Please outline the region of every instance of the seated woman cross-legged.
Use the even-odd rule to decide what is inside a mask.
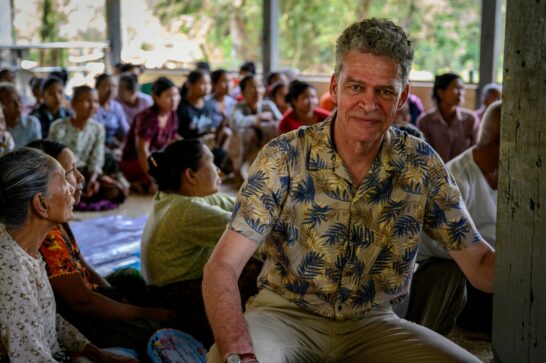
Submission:
[[[44,263],[38,251],[49,230],[59,224],[65,223],[72,218],[75,201],[73,197],[74,188],[67,179],[65,170],[56,160],[40,151],[24,147],[0,157],[0,242],[0,362],[23,363],[34,362],[69,362],[72,355],[81,355],[98,362],[134,362],[134,359],[122,358],[97,348],[73,326],[56,313],[56,304],[52,289],[48,281]]]
[[[180,101],[179,91],[172,81],[164,77],[160,77],[152,84],[152,91],[154,104],[135,116],[134,121],[129,131],[122,155],[121,170],[131,184],[132,189],[137,192],[155,192],[155,188],[147,173],[147,158],[153,152],[161,149],[178,138],[178,122],[176,110]]]
[[[230,118],[229,126],[233,133],[226,142],[226,151],[231,162],[237,183],[241,181],[241,171],[244,163],[250,165],[255,158],[260,149],[269,141],[278,136],[278,125],[282,116],[276,106],[272,101],[263,99],[264,89],[259,80],[253,74],[241,79],[240,86],[244,100],[236,105]]]
[[[154,198],[154,206],[144,229],[141,248],[142,270],[145,279],[149,284],[158,286],[158,299],[177,313],[176,327],[192,335],[208,347],[214,341],[206,317],[201,292],[201,283],[204,266],[224,230],[235,204],[233,198],[217,193],[220,182],[217,167],[213,164],[213,153],[198,139],[176,141],[161,151],[153,153],[148,159],[149,173],[157,185],[159,190]],[[244,302],[257,291],[256,280],[262,264],[252,259],[246,266],[240,281],[241,298]]]
[[[117,346],[135,350],[141,358],[145,357],[147,342],[154,332],[162,326],[157,322],[168,320],[173,314],[165,309],[141,307],[148,303],[145,294],[145,283],[136,270],[128,269],[117,271],[105,279],[98,274],[84,259],[68,223],[60,223],[50,230],[39,250],[45,260],[47,273],[56,298],[58,302],[58,311],[64,318],[78,328],[89,339],[98,346],[103,347]],[[83,177],[76,167],[76,157],[65,145],[49,140],[37,140],[26,146],[41,150],[58,161],[64,169],[68,183],[73,187],[75,203],[80,199]]]
[[[97,110],[98,104],[98,96],[95,90],[87,86],[79,86],[74,88],[74,92],[71,104],[74,112],[74,116],[54,121],[50,128],[48,139],[65,143],[77,156],[77,167],[85,178],[85,188],[80,202],[76,208],[80,210],[103,210],[116,208],[124,201],[128,193],[128,189],[123,180],[116,175],[105,170],[105,128],[93,118]]]

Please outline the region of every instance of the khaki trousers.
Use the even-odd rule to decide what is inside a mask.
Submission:
[[[442,336],[426,328],[399,318],[393,313],[390,305],[378,306],[368,313],[364,318],[357,320],[336,321],[309,312],[286,300],[270,290],[264,289],[247,306],[245,318],[249,328],[256,356],[261,363],[303,363],[342,362],[346,363],[401,362],[443,362],[480,362],[476,357]],[[214,344],[207,356],[207,363],[222,363],[221,357]]]

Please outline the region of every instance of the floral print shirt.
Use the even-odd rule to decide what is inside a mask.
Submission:
[[[105,151],[105,131],[104,127],[93,119],[89,119],[82,130],[73,126],[70,118],[64,118],[56,121],[51,125],[48,138],[55,141],[65,144],[77,157],[77,168],[85,168],[88,173],[93,173],[102,174],[102,169],[104,165]]]
[[[392,127],[386,133],[379,153],[360,185],[354,185],[347,169],[334,148],[330,134],[335,114],[322,123],[299,129],[276,138],[263,148],[251,168],[247,180],[241,188],[229,227],[260,245],[260,252],[265,262],[258,281],[259,287],[271,289],[288,300],[319,315],[340,320],[359,318],[376,305],[399,300],[408,293],[421,234],[425,232],[449,249],[456,250],[470,246],[481,239],[466,209],[456,184],[439,157],[428,144]]]
[[[11,363],[24,362],[55,362],[54,356],[61,352],[60,342],[69,352],[81,352],[89,342],[78,330],[56,313],[56,306],[53,292],[48,280],[42,259],[32,257],[20,247],[6,231],[4,226],[0,224],[0,360],[8,358]]]
[[[48,234],[41,246],[39,250],[43,257],[46,263],[46,268],[49,280],[59,276],[74,274],[79,274],[88,288],[92,290],[98,286],[91,283],[89,272],[84,264],[79,248],[68,224],[55,226]]]

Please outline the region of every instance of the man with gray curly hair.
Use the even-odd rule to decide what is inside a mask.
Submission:
[[[216,341],[206,359],[211,362],[479,362],[475,357],[435,332],[397,317],[390,305],[402,299],[408,294],[421,234],[426,233],[442,243],[471,282],[480,289],[491,292],[493,284],[494,250],[481,238],[467,212],[456,185],[440,158],[427,143],[391,127],[397,111],[406,103],[409,91],[408,76],[413,55],[411,43],[406,33],[391,21],[379,19],[367,19],[349,26],[338,39],[336,50],[336,71],[331,77],[330,92],[338,110],[323,122],[284,134],[268,143],[255,160],[241,189],[230,221],[204,269],[203,290],[205,305]],[[258,279],[259,293],[248,301],[243,315],[237,282],[244,265],[258,248],[265,263]]]

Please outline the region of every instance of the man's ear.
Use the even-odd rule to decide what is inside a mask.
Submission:
[[[406,103],[409,96],[409,84],[407,84],[401,94],[397,105],[397,111],[401,109],[405,104]]]
[[[36,213],[43,218],[47,218],[48,216],[48,207],[47,203],[44,199],[42,193],[37,193],[32,197],[31,204]]]
[[[334,74],[336,73],[332,74],[329,87],[330,96],[336,106],[337,106],[337,102],[338,84],[336,74]]]

